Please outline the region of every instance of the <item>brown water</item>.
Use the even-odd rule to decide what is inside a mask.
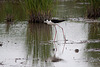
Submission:
[[[73,13],[75,12],[74,9],[72,7],[69,11],[68,9],[68,5],[70,6],[72,2],[62,2],[56,7],[60,8],[59,7],[63,9],[61,10],[59,9],[57,13],[58,14],[54,16],[58,18],[63,18],[63,15],[66,20],[66,16],[68,16],[67,20],[61,23],[58,23],[58,25],[62,27],[64,31],[64,35],[65,35],[67,41],[65,43],[62,30],[57,26],[56,25],[57,32],[55,41],[54,43],[54,39],[56,31],[54,26],[50,26],[46,24],[41,24],[35,23],[31,24],[26,21],[16,21],[16,23],[4,23],[6,22],[0,23],[0,67],[100,67],[100,25],[99,21],[92,21],[87,19],[81,18],[79,17],[83,16],[84,12],[81,12],[82,7],[80,6],[81,8],[78,9],[81,10],[77,13]],[[81,5],[83,4],[81,3],[77,3]],[[57,48],[57,51],[54,49]],[[76,7],[77,6],[73,7],[76,8]],[[64,7],[67,6],[66,8]],[[72,11],[71,13],[69,12]],[[73,10],[71,10],[72,8]],[[78,19],[77,17],[78,15]],[[66,11],[68,12],[65,12]],[[65,14],[66,13],[68,14]]]

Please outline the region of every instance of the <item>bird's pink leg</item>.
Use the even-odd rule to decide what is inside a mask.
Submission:
[[[63,35],[65,42],[66,44],[66,39],[63,28],[57,24],[56,25],[62,29]]]
[[[65,41],[62,52],[63,53],[66,41],[66,39],[63,28],[57,24],[56,25],[62,29],[63,35]]]
[[[54,42],[56,50],[57,52],[57,48],[55,42],[56,37],[57,33],[57,30],[55,26],[54,25],[55,29],[56,32],[55,33]]]

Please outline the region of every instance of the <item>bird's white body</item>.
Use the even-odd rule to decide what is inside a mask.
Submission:
[[[49,25],[51,25],[55,27],[56,33],[55,31],[54,43],[55,44],[56,35],[57,33],[56,26],[54,25],[56,25],[62,29],[63,34],[65,42],[66,44],[66,37],[65,37],[63,28],[57,24],[56,23],[65,21],[63,20],[57,20],[53,19],[55,20],[49,20],[51,21],[47,20],[43,22],[46,23]],[[64,51],[64,47],[63,50],[61,51]],[[56,45],[55,46],[56,48]],[[65,45],[64,44],[64,46],[65,46]],[[57,51],[57,48],[56,49]],[[54,57],[54,59],[55,59],[55,58]],[[53,61],[53,60],[52,59],[52,61]]]
[[[43,22],[46,23],[49,25],[55,25],[55,23],[54,23],[50,20],[51,21],[49,21],[47,20]]]

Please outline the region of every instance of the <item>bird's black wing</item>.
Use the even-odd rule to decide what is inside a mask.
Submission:
[[[63,20],[54,19],[50,20],[54,23],[57,23],[65,21],[66,20]]]

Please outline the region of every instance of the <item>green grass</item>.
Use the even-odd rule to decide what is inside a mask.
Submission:
[[[13,19],[13,21],[19,20],[17,21],[23,21],[27,19],[28,18],[25,11],[23,9],[20,4],[20,3],[6,2],[0,2],[0,22],[2,22],[6,21],[7,18],[9,18]]]
[[[100,4],[100,0],[89,0],[87,1],[91,4],[87,7],[87,17],[90,19],[98,19],[96,18],[100,17],[100,6],[99,8]]]
[[[28,12],[32,12],[35,13],[45,11],[43,12],[47,11],[50,11],[52,7],[51,4],[52,6],[52,0],[25,0],[25,4],[26,8],[28,11]]]
[[[97,8],[99,8],[100,4],[100,0],[88,0],[88,1],[90,4],[90,6],[96,9]]]
[[[85,17],[89,19],[98,19],[100,16],[100,0],[76,0],[76,2],[83,2],[85,7],[87,8],[83,10],[87,11],[86,12],[85,16],[86,15]],[[89,3],[90,4],[85,4],[85,3]]]
[[[29,20],[30,18],[31,22],[38,21],[36,20],[42,21],[46,18],[50,17],[52,15],[50,15],[52,10],[53,0],[24,0],[25,4],[23,4],[23,6],[28,14],[29,16]],[[21,0],[20,2],[22,2]]]

